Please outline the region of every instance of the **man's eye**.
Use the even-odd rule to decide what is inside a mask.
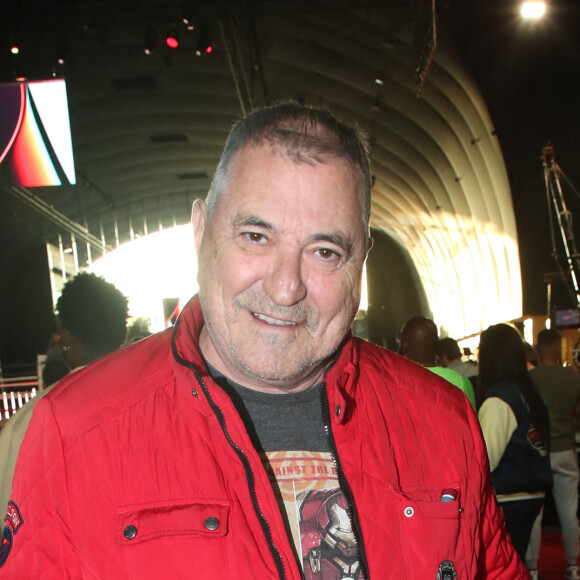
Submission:
[[[340,257],[336,252],[327,248],[321,248],[316,251],[316,252],[322,259],[326,261],[330,261],[336,259]]]
[[[254,232],[246,232],[245,235],[249,241],[253,242],[254,243],[263,243],[266,239],[264,235],[260,233]]]

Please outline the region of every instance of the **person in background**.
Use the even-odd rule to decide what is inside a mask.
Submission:
[[[127,331],[127,335],[125,344],[131,344],[138,341],[151,335],[151,332],[149,327],[150,323],[149,319],[143,318],[145,317],[141,317],[134,320],[132,324],[128,326]]]
[[[472,378],[477,376],[478,372],[477,364],[473,362],[466,362],[462,360],[462,355],[461,350],[456,340],[450,337],[446,337],[439,339],[438,352],[441,362],[444,367],[449,368],[467,378],[471,380]]]
[[[52,385],[70,372],[70,368],[63,353],[61,358],[55,357],[46,360],[42,370],[42,381],[45,389]]]
[[[578,504],[579,470],[575,439],[580,413],[580,376],[575,370],[562,366],[561,353],[561,333],[554,329],[544,329],[538,333],[537,342],[538,365],[529,373],[532,381],[547,403],[549,412],[551,435],[550,461],[554,483],[552,492],[561,527],[562,539],[567,562],[566,580],[580,580],[578,566],[579,549]],[[534,525],[526,558],[526,563],[531,572],[532,578],[537,578],[537,564],[541,541],[541,512]]]
[[[403,327],[401,335],[400,354],[414,361],[427,368],[432,372],[442,377],[465,393],[474,409],[476,404],[473,386],[469,380],[454,370],[440,365],[440,359],[438,353],[438,331],[434,322],[430,319],[421,316],[417,316],[408,320]]]
[[[119,348],[125,340],[128,309],[128,300],[114,285],[91,273],[81,272],[65,284],[56,305],[57,320],[62,348],[69,369],[76,370]],[[49,385],[43,392],[32,399],[9,420],[0,434],[0,505],[4,506],[8,503],[17,455],[34,410],[39,400],[54,387],[54,383],[46,383]],[[58,380],[62,378],[64,369],[58,357],[54,357],[55,364],[50,366],[46,375],[47,381],[51,381],[51,374],[54,370],[59,371],[53,376]]]
[[[487,447],[491,471],[492,483],[498,501],[504,513],[506,525],[518,554],[524,559],[533,524],[543,505],[546,491],[552,486],[552,477],[548,454],[550,441],[548,413],[545,403],[530,378],[526,364],[526,349],[522,338],[516,329],[507,324],[497,324],[490,327],[481,334],[479,349],[479,368],[478,383],[482,393],[478,415]]]
[[[538,358],[537,351],[536,347],[532,346],[527,342],[525,342],[526,353],[527,367],[528,371],[530,371],[536,367],[538,363]]]
[[[70,369],[64,355],[61,345],[61,335],[55,332],[50,335],[49,344],[46,353],[46,357],[44,365],[42,369],[42,388],[44,389],[60,379],[70,372]]]
[[[5,534],[10,544],[1,558],[0,578],[170,578],[320,580],[392,580],[400,578],[520,579],[527,575],[510,542],[492,493],[486,452],[476,416],[465,396],[438,376],[396,354],[352,336],[350,327],[359,307],[363,266],[371,243],[369,235],[371,176],[367,147],[359,132],[342,123],[326,110],[286,103],[253,111],[232,128],[206,200],[196,200],[192,213],[200,292],[183,308],[174,327],[125,347],[88,368],[65,378],[39,403],[17,464]]]

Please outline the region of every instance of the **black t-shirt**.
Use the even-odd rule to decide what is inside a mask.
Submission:
[[[363,580],[360,568],[357,542],[352,529],[350,510],[339,484],[334,460],[324,425],[322,411],[322,384],[318,383],[299,393],[276,394],[259,392],[232,382],[208,364],[212,377],[230,396],[243,420],[254,447],[259,453],[273,489],[286,524],[288,534],[293,540],[295,555],[303,570],[306,578],[325,580],[346,577],[356,580]]]
[[[212,366],[207,364],[213,379],[228,393],[242,418],[254,446],[260,452],[300,450],[326,452],[330,451],[323,424],[321,400],[322,383],[318,383],[298,393],[266,393],[250,389],[229,380]]]

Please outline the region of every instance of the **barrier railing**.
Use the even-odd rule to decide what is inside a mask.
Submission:
[[[28,376],[10,377],[0,377],[0,428],[20,409],[33,398],[37,395],[39,388],[39,383],[38,376],[34,375],[26,375]]]

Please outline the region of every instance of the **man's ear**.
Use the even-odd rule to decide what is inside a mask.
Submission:
[[[194,202],[192,209],[192,224],[194,232],[194,244],[197,253],[199,253],[206,223],[206,206],[205,201],[198,199]]]
[[[374,239],[369,235],[367,238],[367,256],[374,244]]]

